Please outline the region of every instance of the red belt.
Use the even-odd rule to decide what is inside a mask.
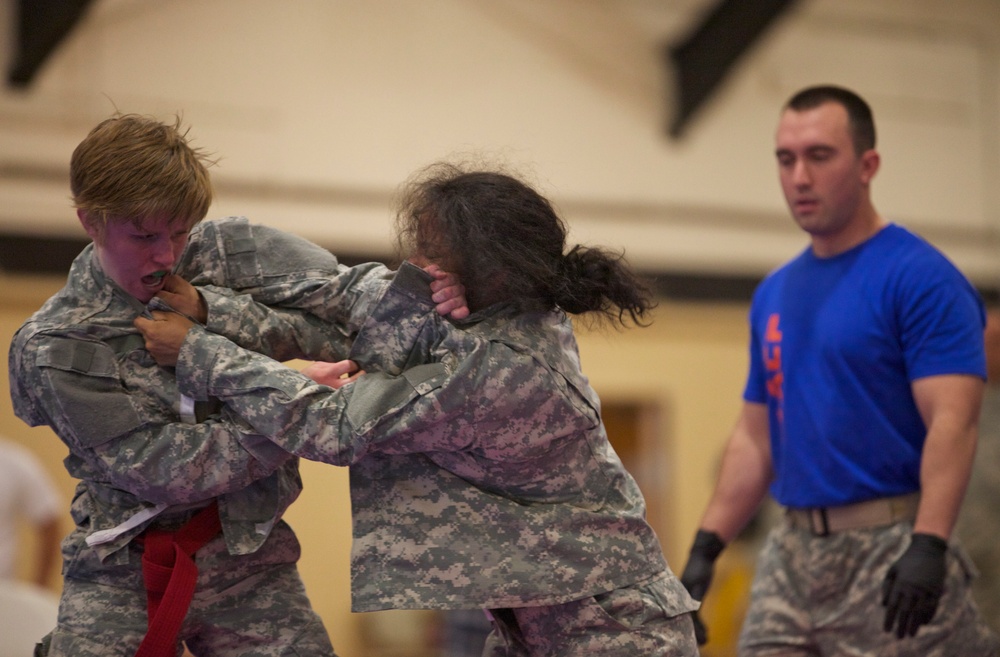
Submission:
[[[147,633],[136,653],[136,657],[172,657],[176,655],[178,633],[189,608],[195,590],[198,570],[191,556],[221,531],[217,505],[214,501],[210,506],[200,511],[177,531],[148,530],[140,536],[144,546],[142,566],[147,595],[148,623]]]

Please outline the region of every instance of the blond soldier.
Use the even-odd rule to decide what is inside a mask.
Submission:
[[[74,261],[65,286],[17,331],[10,350],[11,393],[15,411],[29,425],[49,425],[70,450],[65,467],[79,482],[71,510],[76,526],[63,545],[64,581],[58,625],[42,646],[42,654],[79,657],[175,655],[182,641],[196,654],[223,656],[334,655],[322,622],[311,607],[298,573],[299,543],[281,515],[301,490],[297,460],[260,438],[247,440],[244,424],[221,418],[210,403],[196,403],[180,394],[172,371],[157,367],[132,321],[171,301],[246,346],[283,358],[346,354],[354,318],[364,318],[364,295],[381,291],[386,268],[375,264],[347,270],[329,252],[299,238],[237,218],[201,223],[212,198],[204,154],[189,145],[179,127],[136,115],[118,115],[99,124],[75,150],[71,163],[72,191],[80,222],[93,241]],[[297,312],[274,313],[255,303],[249,294],[234,294],[228,287],[252,294],[259,302],[306,305],[322,289],[324,323]],[[174,292],[192,290],[182,276],[208,286],[186,298]]]

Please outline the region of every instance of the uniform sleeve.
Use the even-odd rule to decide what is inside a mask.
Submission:
[[[92,472],[88,478],[121,488],[149,502],[175,504],[200,501],[245,488],[254,481],[267,476],[288,459],[287,454],[257,437],[245,423],[212,415],[196,425],[176,421],[177,409],[159,408],[152,401],[170,375],[151,364],[146,391],[124,389],[115,355],[105,343],[41,334],[18,344],[19,356],[10,373],[18,416],[32,425],[48,424]],[[256,447],[252,453],[240,439]]]
[[[335,361],[347,358],[353,336],[352,328],[345,323],[334,323],[323,320],[314,314],[305,311],[275,308],[258,303],[249,294],[238,294],[228,289],[205,285],[199,289],[208,308],[207,330],[224,336],[243,347],[282,361],[297,359]]]
[[[300,237],[269,227],[251,224],[243,217],[202,224],[193,235],[177,272],[196,286],[201,286],[209,309],[208,328],[246,348],[283,360],[294,358],[333,360],[343,358],[355,333],[377,299],[388,285],[392,272],[379,262],[345,267],[328,251]]]
[[[394,284],[359,337],[359,342],[382,345],[377,351],[386,370],[367,373],[355,383],[333,391],[276,362],[240,348],[222,337],[195,329],[190,332],[179,356],[177,371],[180,389],[196,398],[218,397],[258,433],[268,436],[280,446],[297,456],[339,465],[350,465],[371,452],[396,453],[477,450],[499,459],[515,456],[530,458],[532,450],[547,451],[550,442],[572,432],[594,427],[597,421],[557,376],[528,354],[454,327],[426,307],[429,302],[417,302],[412,290]],[[367,336],[368,329],[385,328]],[[517,431],[510,431],[511,422],[517,423]]]

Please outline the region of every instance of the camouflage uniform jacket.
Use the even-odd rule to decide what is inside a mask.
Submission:
[[[241,349],[222,337],[197,329],[190,331],[180,353],[176,375],[182,390],[196,398],[219,397],[254,428],[296,456],[350,467],[354,531],[352,562],[353,609],[513,607],[557,604],[636,583],[667,568],[658,539],[644,518],[644,502],[639,489],[611,447],[600,419],[599,400],[582,373],[571,323],[562,312],[516,315],[500,307],[478,313],[459,329],[434,313],[424,273],[405,264],[357,337],[351,356],[369,371],[355,383],[336,390],[315,383],[289,368]]]
[[[11,344],[9,372],[15,414],[30,425],[49,425],[70,450],[64,465],[79,482],[71,510],[78,527],[73,539],[81,543],[88,535],[146,517],[154,505],[202,505],[217,497],[227,546],[232,554],[253,553],[264,543],[273,525],[301,490],[297,461],[261,437],[246,436],[247,430],[211,413],[211,404],[197,404],[197,424],[181,422],[180,397],[173,370],[157,366],[132,322],[146,308],[105,276],[89,245],[73,263],[65,287],[44,304],[16,333]],[[296,312],[272,313],[245,296],[225,289],[201,288],[209,308],[209,326],[245,345],[284,359],[301,356],[334,358],[347,353],[351,312],[363,315],[364,281],[379,293],[384,286],[384,267],[368,266],[347,270],[328,252],[300,238],[234,218],[197,225],[175,272],[197,284],[234,287],[253,294],[257,299],[279,305],[321,306],[326,314],[323,335],[316,334],[317,319]],[[120,549],[151,523],[147,518],[116,538],[94,547],[104,564],[127,563],[129,551]],[[267,332],[255,318],[266,315],[270,318]]]

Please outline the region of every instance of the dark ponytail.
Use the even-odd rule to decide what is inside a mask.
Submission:
[[[617,254],[601,248],[593,248],[576,245],[563,258],[554,294],[554,303],[570,314],[599,313],[609,320],[623,325],[627,325],[626,314],[637,325],[644,326],[648,324],[645,320],[649,311],[655,306],[653,295],[649,287],[628,266],[622,254]]]

